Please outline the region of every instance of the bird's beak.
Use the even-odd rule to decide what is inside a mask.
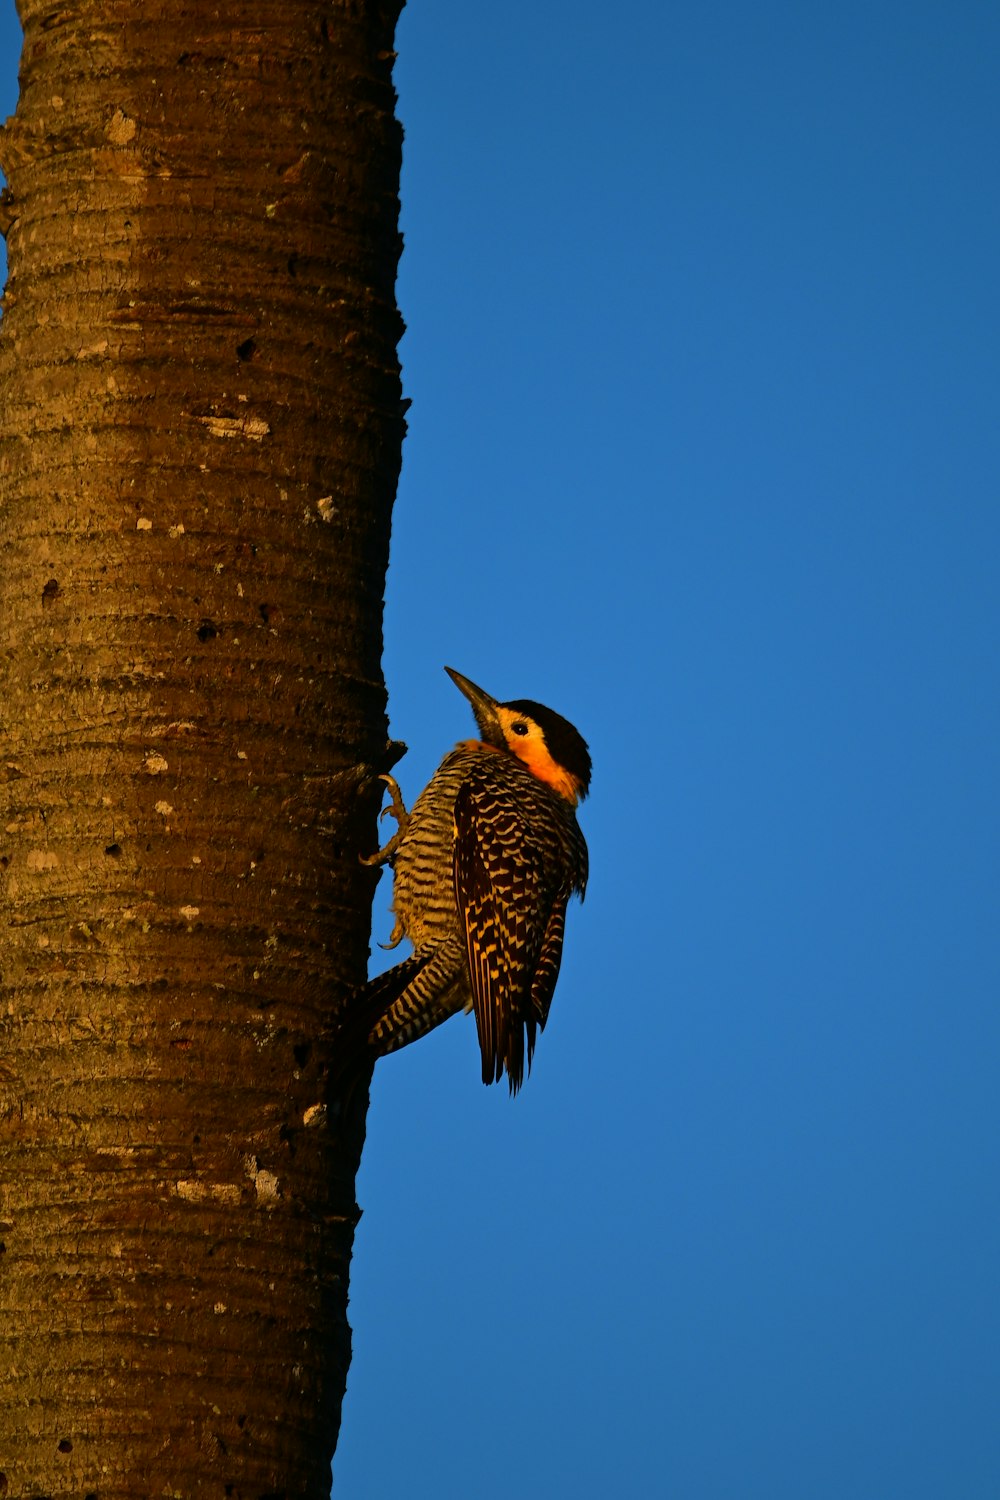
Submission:
[[[470,702],[483,740],[490,744],[504,745],[504,739],[496,712],[497,704],[496,700],[482,689],[461,674],[449,667],[444,668],[460,691]]]

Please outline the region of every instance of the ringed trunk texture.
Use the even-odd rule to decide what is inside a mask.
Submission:
[[[7,1497],[326,1496],[350,1351],[346,1305],[362,1122],[344,1139],[325,1095],[337,1010],[365,974],[372,878],[357,856],[375,845],[376,773],[387,766],[380,613],[402,433],[395,297],[400,144],[391,75],[397,3],[90,0],[71,6],[20,0],[25,36],[20,107],[0,140],[10,271],[0,337],[0,1492]]]

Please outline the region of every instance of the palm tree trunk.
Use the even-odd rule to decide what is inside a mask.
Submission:
[[[395,297],[400,131],[393,114],[393,0],[344,4],[90,0],[70,7],[20,0],[25,34],[20,107],[1,139],[10,268],[0,349],[0,1494],[81,1497],[326,1496],[350,1351],[346,1298],[363,1122],[343,1140],[324,1107],[334,1014],[365,971],[372,880],[357,855],[373,846],[374,775],[387,759],[380,609],[402,432]]]

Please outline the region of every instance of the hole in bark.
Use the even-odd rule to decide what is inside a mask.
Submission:
[[[256,352],[256,341],[251,337],[235,347],[237,356],[240,361],[247,361],[251,359]]]
[[[0,1255],[6,1253],[6,1246],[4,1241],[0,1241]]]
[[[8,1484],[6,1473],[0,1472],[0,1494],[4,1494],[7,1492]]]
[[[289,258],[287,262],[287,269],[290,275],[293,277],[297,276],[298,255],[293,253]]]
[[[69,1438],[63,1438],[58,1444],[58,1451],[61,1453],[68,1453],[72,1451],[73,1444]]]
[[[311,1044],[307,1042],[298,1044],[293,1047],[293,1053],[295,1060],[299,1067],[304,1067],[307,1063],[311,1054]]]
[[[84,1497],[84,1500],[98,1500],[97,1492],[87,1492]]]
[[[216,638],[218,634],[218,630],[215,623],[207,619],[202,621],[196,632],[199,639],[203,642]]]
[[[262,620],[265,624],[269,623],[270,615],[270,607],[266,603],[262,603],[257,607]]]
[[[51,606],[60,591],[60,587],[58,581],[51,577],[45,584],[42,591],[42,602],[43,608],[47,608]]]
[[[5,855],[0,857],[0,868],[6,868],[9,863],[9,858]]]
[[[122,852],[121,847],[116,841],[105,848],[105,854],[112,857],[119,857]]]
[[[243,1429],[246,1423],[247,1419],[246,1415],[244,1414],[237,1418],[237,1426],[241,1429]]]

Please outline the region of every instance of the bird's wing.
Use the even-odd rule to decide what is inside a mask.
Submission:
[[[569,891],[565,889],[559,893],[552,907],[538,959],[535,971],[531,994],[532,1010],[539,1028],[544,1030],[559,973],[562,954],[566,913]],[[531,1047],[533,1051],[533,1029],[530,1037]]]
[[[547,888],[544,855],[517,800],[485,766],[465,780],[455,801],[454,878],[457,910],[464,929],[469,973],[482,1057],[484,1083],[498,1082],[505,1068],[512,1093],[517,1091],[523,1080],[528,1032],[528,1062],[534,1043],[537,1014],[533,1002],[537,966],[550,928],[553,895]],[[542,1007],[547,1012],[561,945],[561,921],[554,946],[555,970],[547,966]]]

